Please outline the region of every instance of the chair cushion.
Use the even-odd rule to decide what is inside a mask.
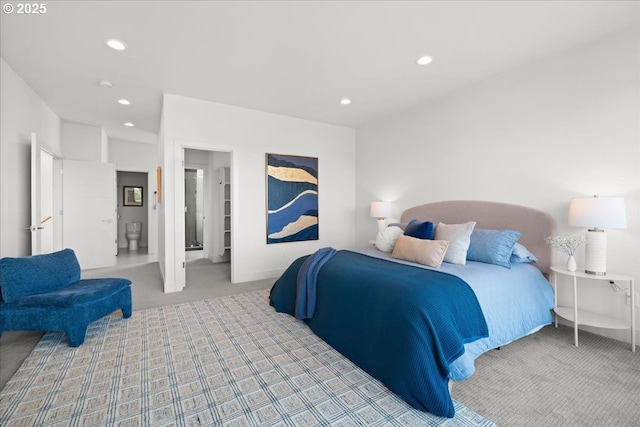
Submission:
[[[131,285],[131,280],[120,278],[98,278],[96,279],[83,279],[64,288],[51,292],[27,296],[12,304],[11,307],[37,307],[41,308],[52,307],[68,307],[82,304],[88,301],[96,301],[109,296]]]
[[[0,259],[0,289],[3,302],[9,303],[14,302],[26,296],[56,291],[80,280],[81,271],[79,263],[73,249],[65,249],[54,253],[15,258],[7,257]]]

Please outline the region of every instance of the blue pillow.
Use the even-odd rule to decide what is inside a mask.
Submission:
[[[508,268],[511,267],[510,259],[515,245],[521,234],[519,231],[507,230],[474,229],[471,235],[469,248],[467,254],[467,259],[473,261],[477,261],[496,265]]]
[[[538,260],[533,253],[532,253],[523,245],[517,242],[514,247],[513,252],[511,256],[511,263],[526,263],[537,262]]]
[[[433,223],[428,221],[422,222],[416,219],[412,219],[407,225],[403,234],[414,238],[434,240],[435,232],[435,227]]]

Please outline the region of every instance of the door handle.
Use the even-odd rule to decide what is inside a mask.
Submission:
[[[45,228],[43,227],[29,226],[31,227],[25,228],[25,230],[34,231],[41,230]]]

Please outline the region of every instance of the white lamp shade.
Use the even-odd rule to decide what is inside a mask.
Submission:
[[[568,221],[571,226],[590,228],[618,228],[623,229],[627,227],[624,199],[621,197],[592,197],[588,198],[575,198],[570,200],[569,215]]]
[[[381,218],[387,218],[392,216],[392,211],[391,204],[387,202],[377,201],[379,202],[372,202],[370,208],[370,217]]]

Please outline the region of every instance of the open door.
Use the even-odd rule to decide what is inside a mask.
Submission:
[[[174,161],[175,166],[174,170],[175,176],[175,238],[174,246],[175,254],[175,290],[182,290],[186,284],[186,274],[185,237],[185,199],[184,184],[185,180],[184,161],[184,147],[176,145]]]
[[[31,255],[49,253],[62,248],[61,233],[61,220],[60,215],[61,205],[60,158],[56,155],[44,149],[38,141],[34,132],[31,137],[31,202],[30,225],[28,229],[31,235]]]
[[[41,171],[40,167],[41,159],[41,150],[37,142],[36,134],[32,132],[31,137],[31,219],[29,228],[31,235],[31,255],[42,254],[42,245],[41,247],[43,225],[40,224],[41,220]]]
[[[115,165],[108,163],[103,163],[71,160],[63,159],[63,245],[74,250],[79,261],[82,269],[88,269],[114,266],[116,262],[117,244],[116,176]]]

